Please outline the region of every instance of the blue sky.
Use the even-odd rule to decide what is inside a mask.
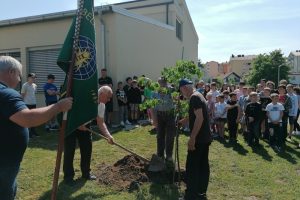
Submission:
[[[245,54],[243,55],[266,53],[276,49],[281,49],[287,57],[288,53],[300,48],[300,0],[186,0],[192,18],[199,37],[199,49],[198,54],[200,59],[204,62],[213,60],[221,62],[228,61],[231,54]],[[75,9],[77,5],[77,0],[30,0],[26,1],[14,0],[9,0],[2,2],[0,12],[0,20],[15,18]],[[124,0],[95,0],[95,6],[112,3],[124,2]]]

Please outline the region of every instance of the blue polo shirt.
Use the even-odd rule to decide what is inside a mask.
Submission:
[[[54,84],[50,83],[46,83],[43,87],[44,92],[45,96],[45,100],[47,105],[50,103],[57,102],[57,96],[55,95],[49,95],[47,91],[47,90],[51,90],[56,91],[58,90],[56,86]]]
[[[19,93],[13,89],[9,88],[4,84],[0,82],[0,168],[10,166],[19,166],[22,160],[23,156],[28,144],[29,139],[28,134],[28,129],[20,126],[8,119],[12,116],[12,115],[22,110],[27,108],[21,97]]]

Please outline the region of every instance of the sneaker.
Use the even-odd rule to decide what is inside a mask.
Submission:
[[[50,127],[50,131],[55,131],[59,130],[57,125],[54,125]]]
[[[127,125],[131,125],[131,124],[127,119],[125,123]]]
[[[92,181],[97,179],[97,177],[96,176],[92,174],[87,174],[89,175],[83,175],[82,178],[88,180],[92,180]]]
[[[120,123],[121,126],[125,126],[124,122],[122,120]]]
[[[296,131],[292,131],[292,135],[296,135]]]

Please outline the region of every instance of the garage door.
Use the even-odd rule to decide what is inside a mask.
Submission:
[[[38,86],[38,92],[43,92],[43,86],[47,81],[47,75],[50,74],[54,74],[55,76],[55,81],[54,83],[58,88],[59,89],[63,83],[65,77],[65,73],[58,67],[56,63],[60,50],[61,49],[48,49],[46,50],[41,50],[29,51],[29,73],[35,73],[37,77],[36,82]]]

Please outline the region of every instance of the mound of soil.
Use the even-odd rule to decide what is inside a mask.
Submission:
[[[98,178],[98,182],[114,188],[121,191],[124,190],[134,190],[138,188],[142,184],[146,182],[167,183],[173,183],[173,170],[168,167],[166,171],[160,172],[148,172],[148,167],[149,165],[139,158],[132,155],[128,155],[118,161],[112,166],[102,163],[98,166],[95,172]],[[178,181],[178,173],[175,173],[175,181]],[[184,175],[184,172],[181,172],[181,180]]]

